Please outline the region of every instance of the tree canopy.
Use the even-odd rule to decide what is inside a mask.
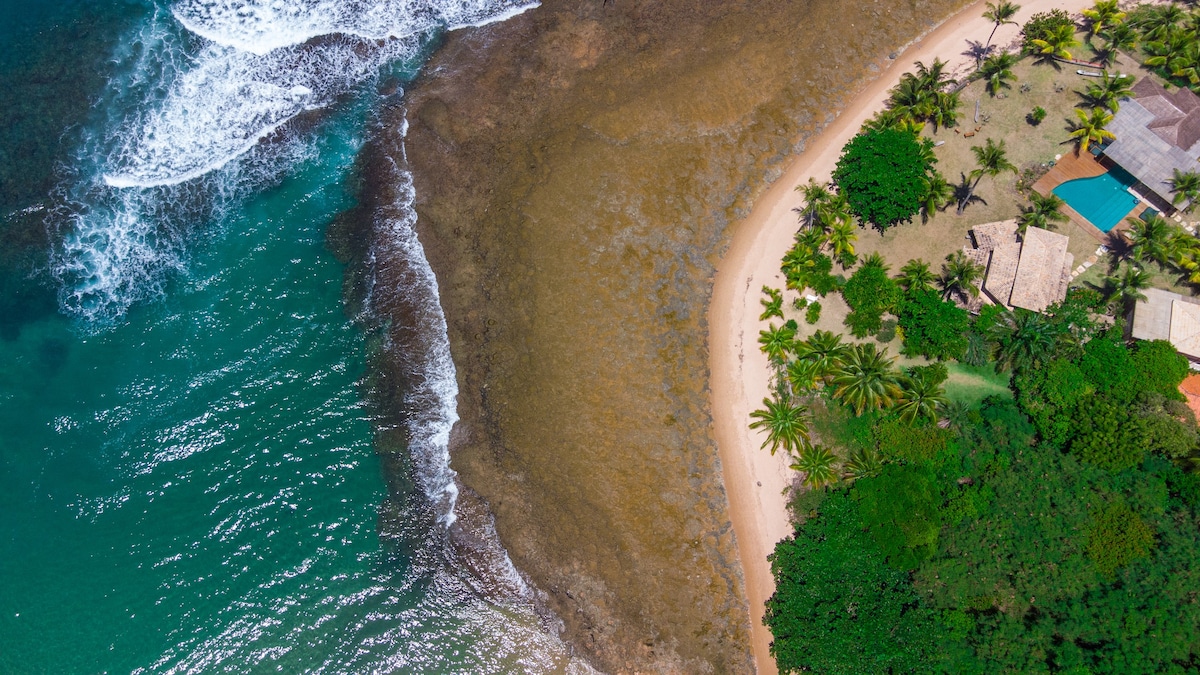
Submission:
[[[932,141],[920,138],[908,131],[888,128],[866,130],[853,138],[845,147],[832,177],[841,192],[845,194],[853,213],[864,223],[869,223],[882,231],[896,224],[909,221],[921,209],[933,172]]]

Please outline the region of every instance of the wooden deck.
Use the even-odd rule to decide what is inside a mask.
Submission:
[[[1043,195],[1048,195],[1054,188],[1063,183],[1071,180],[1098,176],[1107,172],[1107,168],[1102,165],[1097,159],[1087,152],[1077,154],[1073,152],[1069,152],[1061,157],[1049,171],[1033,184],[1032,189]]]

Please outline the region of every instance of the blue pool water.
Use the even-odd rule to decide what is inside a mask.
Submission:
[[[1127,189],[1136,181],[1129,173],[1119,168],[1114,168],[1107,173],[1094,177],[1078,179],[1066,182],[1053,189],[1053,193],[1057,195],[1102,232],[1108,232],[1126,216],[1139,202]]]

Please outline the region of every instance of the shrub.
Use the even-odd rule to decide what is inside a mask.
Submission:
[[[1138,341],[1133,356],[1133,362],[1137,372],[1138,381],[1142,390],[1157,393],[1165,397],[1182,401],[1186,399],[1178,389],[1180,383],[1187,377],[1190,372],[1187,359],[1178,353],[1170,343],[1164,340]]]
[[[1061,9],[1055,9],[1035,14],[1024,24],[1021,32],[1023,48],[1030,49],[1034,47],[1032,41],[1036,39],[1045,40],[1063,26],[1069,26],[1074,27],[1074,23],[1067,12]]]
[[[846,318],[845,322],[855,336],[861,338],[873,333],[877,333],[882,327],[882,315],[892,309],[900,296],[899,285],[887,275],[887,267],[878,256],[872,256],[848,280],[842,290],[842,294],[852,311]]]
[[[963,358],[968,348],[967,332],[970,324],[969,313],[955,305],[942,299],[938,293],[926,290],[910,293],[900,304],[898,315],[900,325],[904,332],[904,349],[907,354],[924,356],[940,360]]]
[[[897,322],[893,319],[889,319],[881,322],[880,328],[876,334],[876,340],[881,343],[886,344],[894,340],[897,334]]]
[[[1037,105],[1027,116],[1027,120],[1030,125],[1037,126],[1047,117],[1047,111],[1043,108]]]
[[[927,158],[933,141],[921,139],[911,132],[888,128],[868,130],[854,137],[844,148],[833,175],[833,180],[849,202],[852,212],[864,223],[868,222],[881,231],[901,222],[907,222],[918,213],[925,190],[925,181],[933,167]]]
[[[814,302],[809,305],[805,313],[805,321],[809,324],[814,324],[818,322],[821,314],[821,304],[818,302]]]
[[[1085,461],[1112,472],[1118,472],[1140,464],[1146,453],[1144,425],[1121,406],[1110,402],[1102,397],[1091,397],[1084,400],[1077,408],[1074,418],[1075,434],[1070,443],[1070,451]]]

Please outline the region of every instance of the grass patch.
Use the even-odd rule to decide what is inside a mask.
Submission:
[[[948,376],[945,386],[946,397],[954,401],[974,406],[988,396],[996,395],[1011,398],[1012,393],[1009,387],[1010,373],[997,374],[992,364],[981,366],[972,366],[961,363],[948,363]]]

